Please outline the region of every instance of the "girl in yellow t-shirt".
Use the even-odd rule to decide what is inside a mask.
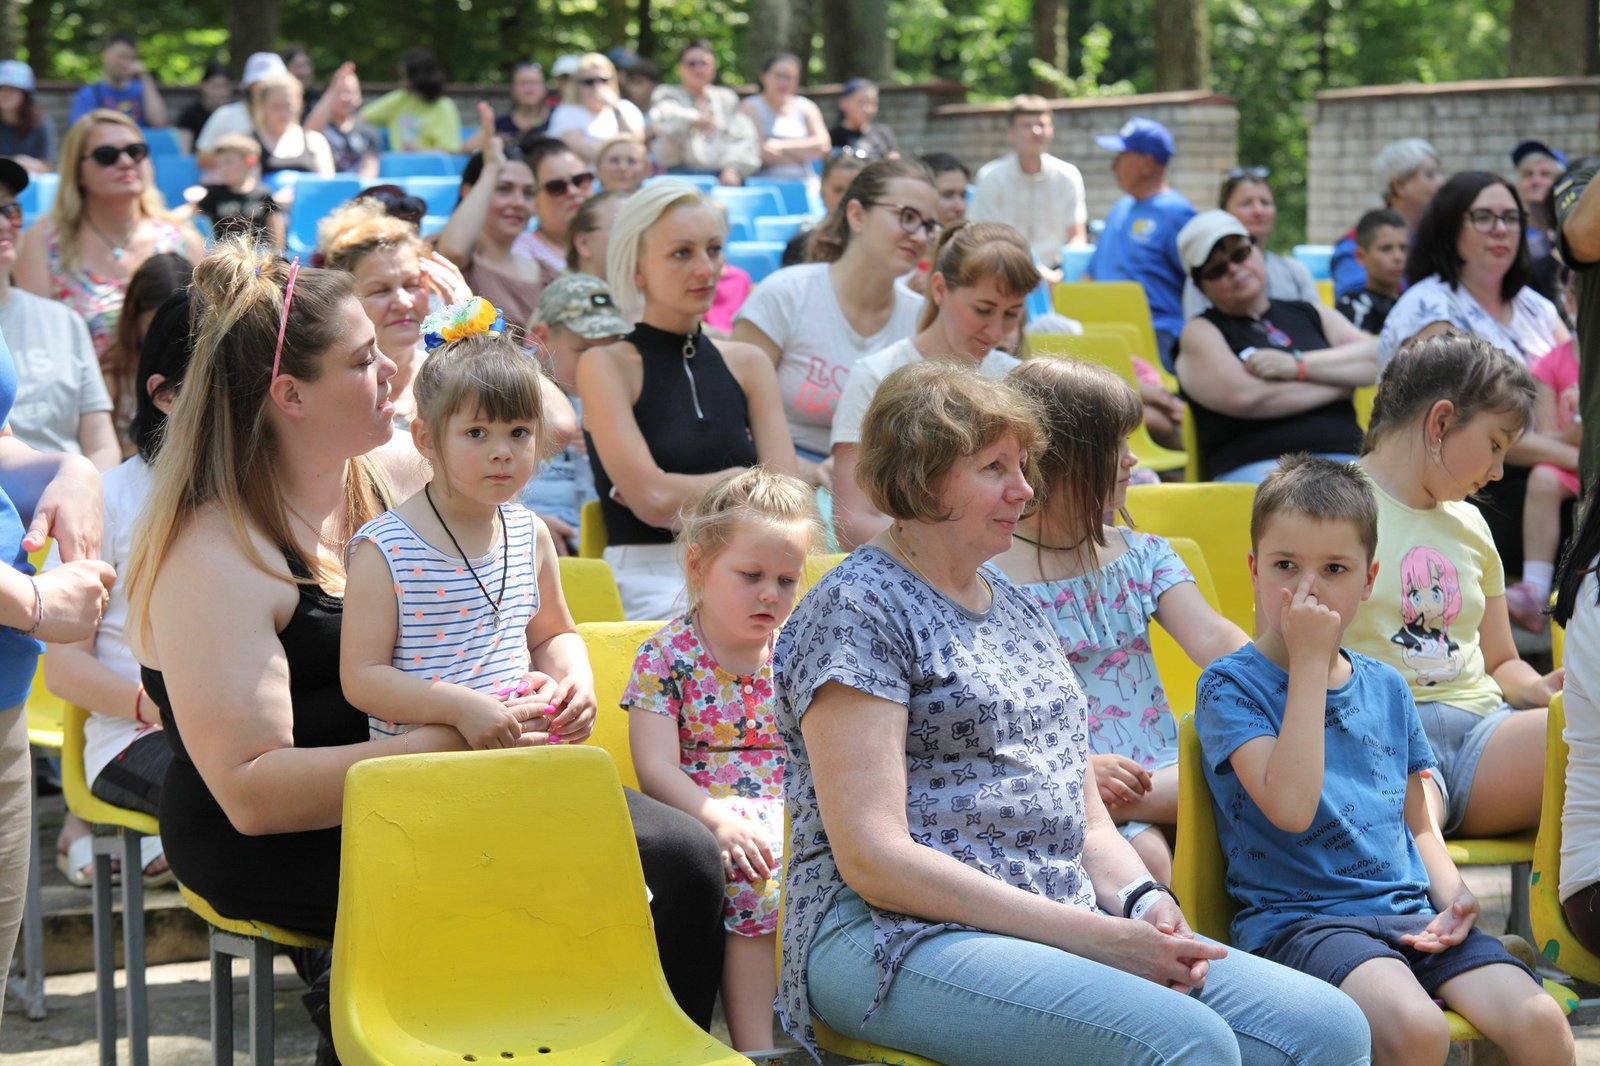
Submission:
[[[1406,344],[1384,371],[1360,462],[1375,488],[1379,511],[1378,575],[1373,592],[1346,633],[1346,646],[1395,666],[1409,683],[1439,766],[1429,793],[1445,832],[1472,836],[1500,835],[1535,826],[1539,818],[1546,706],[1562,684],[1562,670],[1543,676],[1517,656],[1506,607],[1504,570],[1486,521],[1467,498],[1502,476],[1504,462],[1530,424],[1534,383],[1524,365],[1480,338],[1452,331]]]

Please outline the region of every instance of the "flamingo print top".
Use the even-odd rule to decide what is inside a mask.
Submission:
[[[1128,550],[1101,569],[1066,579],[1026,585],[1053,625],[1088,697],[1088,729],[1091,750],[1097,754],[1122,754],[1152,771],[1177,762],[1176,722],[1155,668],[1149,637],[1150,620],[1164,591],[1194,578],[1164,538],[1119,528]]]

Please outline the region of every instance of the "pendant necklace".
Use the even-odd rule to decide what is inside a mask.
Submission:
[[[506,581],[509,565],[502,558],[502,572],[498,598],[491,598],[484,584],[451,530],[431,498],[431,486],[425,486],[424,493],[431,510],[445,531],[455,549],[491,609],[495,628],[499,627],[501,607],[506,587]],[[502,541],[502,554],[508,549],[506,529],[503,508],[496,508],[499,518]]]

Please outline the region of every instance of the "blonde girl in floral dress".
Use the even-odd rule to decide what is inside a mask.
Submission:
[[[784,750],[774,722],[771,659],[777,631],[795,605],[805,561],[821,544],[821,526],[812,491],[797,479],[754,466],[716,483],[683,517],[680,536],[690,609],[643,642],[620,705],[630,711],[630,743],[636,771],[644,793],[699,818],[718,839],[727,880],[723,919],[727,935],[722,996],[733,1046],[743,1052],[772,1047],[776,933],[782,867]]]

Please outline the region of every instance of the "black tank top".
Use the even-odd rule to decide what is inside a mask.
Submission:
[[[141,675],[148,695],[160,707],[164,733],[174,754],[165,778],[159,815],[167,859],[178,879],[209,901],[224,916],[259,920],[326,937],[332,937],[337,900],[341,831],[337,828],[246,837],[234,827],[188,756],[160,672],[145,667]],[[343,601],[312,584],[301,584],[294,614],[278,635],[288,662],[295,748],[309,748],[363,743],[368,739],[367,717],[344,699],[338,670]],[[286,557],[292,574],[307,579],[311,571],[297,557]]]
[[[262,175],[283,171],[314,172],[317,168],[317,159],[311,149],[308,136],[303,139],[304,147],[302,153],[296,156],[278,156],[268,149],[258,130],[252,132],[260,147],[259,167]]]
[[[1347,398],[1296,414],[1270,419],[1239,418],[1207,409],[1189,398],[1203,474],[1207,479],[1250,463],[1301,451],[1314,454],[1359,454],[1362,435],[1351,400]],[[1260,319],[1224,314],[1212,306],[1202,315],[1217,327],[1232,351],[1239,353],[1250,347],[1308,351],[1329,348],[1317,309],[1308,303],[1271,300],[1267,311]]]
[[[632,411],[653,460],[662,471],[679,474],[706,474],[733,467],[755,465],[758,458],[750,430],[746,396],[713,342],[700,331],[693,335],[693,356],[685,356],[687,336],[640,323],[627,338],[640,354],[643,371],[642,389]],[[612,482],[588,433],[584,434],[610,545],[671,543],[672,530],[649,525],[610,497]]]

